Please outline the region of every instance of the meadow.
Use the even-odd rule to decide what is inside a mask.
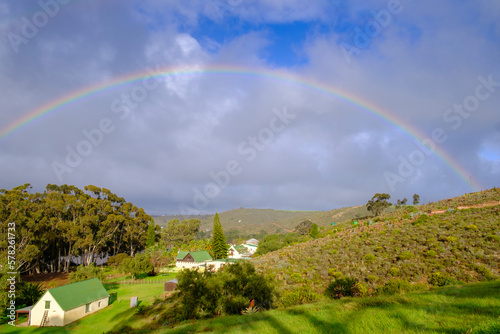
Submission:
[[[88,316],[65,327],[47,327],[43,328],[31,327],[14,327],[8,324],[0,325],[0,333],[57,333],[88,334],[103,333],[109,331],[115,330],[123,326],[130,326],[139,329],[150,321],[136,314],[137,308],[130,308],[130,297],[138,297],[139,306],[151,304],[155,298],[163,295],[163,283],[131,284],[105,283],[104,286],[110,294],[116,293],[116,299],[108,307],[101,311]],[[176,274],[170,274],[169,279],[175,278]],[[21,319],[26,322],[26,316]],[[135,332],[140,334],[140,330]]]
[[[326,299],[316,303],[242,316],[230,316],[184,324],[172,329],[159,329],[155,333],[173,334],[206,332],[217,333],[276,333],[280,334],[291,333],[344,333],[369,334],[376,333],[430,333],[500,333],[500,281],[495,281],[438,288],[426,291],[401,294],[370,297],[349,297],[334,301]]]

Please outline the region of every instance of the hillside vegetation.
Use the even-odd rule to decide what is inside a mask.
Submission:
[[[297,291],[309,291],[322,294],[327,285],[336,277],[349,276],[366,285],[372,291],[388,282],[397,279],[413,283],[418,282],[427,283],[430,278],[446,284],[455,281],[471,282],[494,279],[499,273],[500,237],[500,189],[495,188],[487,191],[467,195],[434,203],[420,207],[407,207],[371,220],[366,219],[354,225],[350,221],[339,224],[336,230],[330,230],[325,237],[293,245],[267,254],[255,259],[256,267],[275,281],[280,283],[278,288],[282,302],[292,295],[298,298]],[[315,299],[313,295],[305,300]],[[476,206],[472,208],[463,208],[466,206]]]
[[[161,328],[154,333],[197,333],[201,332],[222,333],[336,333],[345,334],[350,333],[363,334],[384,333],[466,333],[483,334],[500,332],[500,282],[491,282],[441,288],[429,291],[401,295],[358,298],[344,298],[339,300],[322,302],[242,316],[227,316],[183,325],[173,329]]]
[[[292,231],[299,223],[305,220],[309,220],[319,226],[329,226],[333,223],[337,224],[343,221],[352,219],[358,217],[365,217],[370,214],[367,210],[365,206],[355,206],[326,211],[288,211],[268,209],[255,209],[241,208],[227,211],[219,214],[221,222],[225,231],[230,231],[235,230],[247,234],[256,234],[262,231],[269,233],[279,233]],[[193,218],[201,221],[200,231],[204,231],[212,228],[214,215],[186,216],[170,216],[154,216],[155,223],[161,226],[166,226],[168,221],[174,219],[184,220]]]

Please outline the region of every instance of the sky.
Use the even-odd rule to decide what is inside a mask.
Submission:
[[[44,191],[46,184],[94,185],[108,189],[152,214],[200,214],[239,208],[270,208],[282,210],[326,210],[364,204],[376,193],[389,193],[393,202],[418,194],[424,203],[500,186],[500,2],[487,0],[464,1],[358,0],[340,1],[262,0],[119,0],[98,1],[92,0],[0,1],[0,159],[0,188],[9,189],[29,182],[35,191]]]

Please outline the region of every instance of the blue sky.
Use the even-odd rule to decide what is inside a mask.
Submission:
[[[155,214],[212,212],[244,207],[307,210],[325,210],[366,203],[375,192],[388,192],[394,201],[419,193],[423,203],[470,192],[469,184],[434,153],[427,155],[403,129],[316,89],[282,79],[289,76],[297,82],[311,82],[345,92],[376,107],[438,145],[464,172],[465,179],[472,175],[481,189],[499,186],[500,100],[500,3],[488,0],[468,1],[353,0],[343,1],[256,0],[190,0],[98,1],[23,0],[0,2],[0,86],[5,98],[0,100],[2,129],[41,106],[83,89],[112,82],[115,78],[159,67],[200,71],[195,75],[176,75],[161,79],[147,78],[89,96],[0,139],[0,188],[11,188],[28,182],[41,192],[48,183],[102,186]],[[267,73],[261,76],[232,73],[204,73],[205,69],[230,65],[244,72]]]

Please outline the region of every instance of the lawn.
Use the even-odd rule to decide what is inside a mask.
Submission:
[[[428,291],[401,295],[360,298],[344,298],[340,300],[322,302],[244,316],[231,316],[185,324],[174,329],[160,329],[155,333],[186,333],[201,332],[224,333],[354,333],[461,333],[500,333],[500,281],[491,282],[444,288]]]
[[[88,334],[102,333],[119,327],[123,325],[128,325],[136,328],[140,328],[142,324],[150,321],[134,314],[137,309],[129,307],[130,301],[130,297],[137,296],[140,304],[150,304],[156,296],[161,296],[163,292],[163,284],[121,284],[111,283],[109,284],[104,284],[109,293],[117,293],[117,300],[103,310],[88,316],[63,328],[57,327],[38,328],[36,327],[16,327],[6,324],[0,326],[0,333],[57,333]],[[169,279],[174,278],[177,274],[170,274]],[[138,329],[137,333],[141,333]]]

